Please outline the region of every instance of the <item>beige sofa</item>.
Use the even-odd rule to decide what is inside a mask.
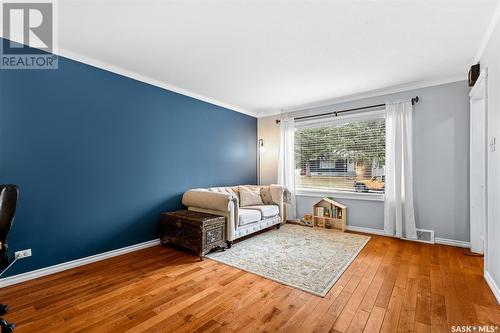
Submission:
[[[244,187],[259,191],[264,204],[252,206],[240,207],[240,195],[239,190],[242,186],[218,187],[202,189],[193,189],[184,193],[182,203],[190,210],[209,213],[226,217],[228,246],[230,247],[233,241],[239,238],[275,225],[279,228],[279,224],[286,221],[286,203],[289,197],[289,193],[283,186],[279,185],[260,186],[254,185],[244,185]]]

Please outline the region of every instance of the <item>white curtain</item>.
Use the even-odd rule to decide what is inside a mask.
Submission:
[[[294,149],[294,119],[287,115],[282,115],[280,123],[280,144],[279,149],[278,172],[278,184],[285,186],[291,192],[291,202],[288,208],[288,220],[292,220],[296,219],[295,181]]]
[[[384,230],[386,235],[395,236],[401,238],[416,239],[416,230],[413,197],[412,132],[412,104],[410,100],[386,103],[386,149],[385,178]]]

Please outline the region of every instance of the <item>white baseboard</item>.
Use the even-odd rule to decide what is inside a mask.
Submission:
[[[372,234],[385,236],[385,234],[384,230],[380,229],[371,228],[348,225],[346,227],[347,230],[352,231],[367,233]]]
[[[470,242],[454,240],[451,239],[441,238],[436,237],[435,239],[435,243],[438,244],[447,245],[465,248],[470,248]]]
[[[99,261],[124,254],[146,248],[161,244],[159,239],[153,240],[137,244],[114,250],[90,256],[59,264],[16,275],[11,276],[0,279],[0,288],[45,276],[73,268]]]
[[[392,237],[385,234],[384,230],[380,229],[371,228],[354,226],[350,225],[347,225],[346,228],[347,230],[366,233],[385,236]],[[466,248],[470,248],[470,243],[468,242],[449,239],[436,237],[435,240],[434,238],[436,244],[448,245],[453,246]]]
[[[491,276],[488,271],[485,271],[484,276],[484,277],[486,281],[493,293],[498,303],[500,304],[500,289],[498,285],[496,283]]]

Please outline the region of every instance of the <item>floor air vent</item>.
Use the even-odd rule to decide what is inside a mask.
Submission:
[[[417,229],[417,241],[434,244],[434,231],[432,230]]]

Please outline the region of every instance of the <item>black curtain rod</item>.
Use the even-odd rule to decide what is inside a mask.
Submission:
[[[379,104],[361,107],[342,110],[338,111],[334,111],[325,113],[312,115],[308,116],[295,117],[294,120],[300,120],[326,116],[333,115],[336,117],[340,114],[355,111],[385,106],[385,102],[384,104]],[[412,106],[419,102],[419,97],[417,96],[411,99]],[[279,124],[281,120],[276,120],[276,123]]]

